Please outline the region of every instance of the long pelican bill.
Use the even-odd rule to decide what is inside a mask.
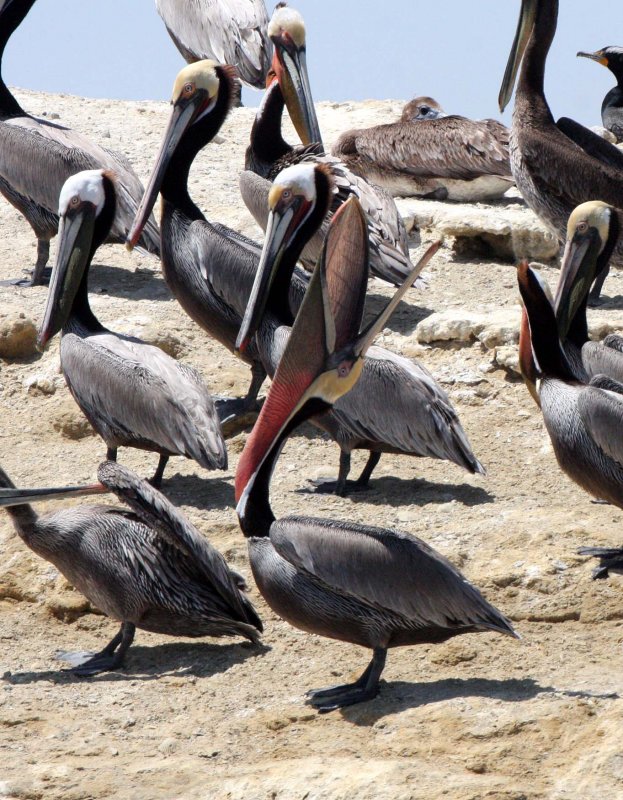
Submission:
[[[244,519],[247,498],[265,462],[271,468],[288,431],[317,411],[330,407],[354,386],[363,368],[363,356],[401,298],[439,247],[438,242],[429,249],[390,302],[364,330],[360,332],[369,259],[366,217],[358,201],[352,197],[336,213],[332,221],[322,254],[312,277],[266,400],[240,460],[236,476],[236,497],[239,518]],[[268,481],[269,474],[262,477]]]
[[[322,143],[322,138],[312,96],[306,64],[306,50],[293,47],[285,47],[276,40],[275,44],[279,52],[283,67],[278,78],[292,122],[303,144]]]
[[[578,206],[570,215],[567,228],[567,240],[562,260],[559,279],[554,302],[554,306],[561,340],[566,339],[574,318],[584,299],[588,296],[590,288],[600,269],[598,261],[607,243],[612,210],[608,205],[600,201],[589,201]]]
[[[154,167],[144,194],[126,239],[126,246],[130,251],[136,246],[153,208],[160,190],[166,170],[180,140],[195,116],[196,112],[196,105],[192,102],[184,106],[174,105]]]
[[[83,486],[23,489],[17,488],[0,488],[0,507],[7,507],[26,504],[34,502],[85,496],[90,496],[96,494],[108,493],[110,490],[100,483]]]
[[[519,21],[507,64],[498,99],[500,111],[504,111],[510,100],[515,83],[517,73],[534,26],[538,4],[538,0],[522,0]]]
[[[92,250],[96,212],[95,206],[88,202],[82,202],[76,207],[70,207],[62,217],[60,222],[58,252],[52,275],[42,322],[39,328],[37,344],[41,350],[47,343],[62,327],[69,315]]]

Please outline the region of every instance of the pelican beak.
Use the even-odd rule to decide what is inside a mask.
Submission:
[[[530,393],[535,402],[539,407],[541,406],[537,383],[538,379],[538,371],[536,365],[532,348],[531,336],[527,311],[525,307],[522,310],[522,316],[520,325],[519,348],[519,366],[521,374]]]
[[[149,218],[161,187],[167,168],[176,149],[182,137],[190,125],[204,109],[206,93],[199,91],[189,101],[180,100],[174,104],[167,128],[152,172],[146,189],[126,240],[126,246],[130,251],[135,247]]]
[[[96,214],[96,208],[91,202],[83,201],[76,207],[70,207],[60,221],[58,251],[52,275],[42,322],[39,329],[37,342],[39,349],[43,350],[48,341],[60,330],[68,318],[92,251]]]
[[[244,530],[248,502],[254,487],[267,485],[279,452],[289,432],[305,419],[330,407],[353,387],[361,374],[365,352],[404,294],[439,247],[439,242],[431,247],[384,310],[360,333],[361,320],[363,315],[368,271],[368,238],[366,217],[357,200],[352,198],[334,215],[321,257],[315,269],[263,408],[242,454],[236,475],[236,491],[237,513]]]
[[[608,67],[609,63],[608,59],[601,51],[597,51],[593,53],[580,51],[575,55],[578,57],[582,57],[593,60],[599,63],[604,66]]]
[[[522,0],[522,4],[517,29],[510,53],[498,99],[500,111],[504,111],[510,100],[515,83],[517,73],[534,26],[538,5],[538,0]]]
[[[563,342],[567,336],[574,317],[583,301],[588,295],[592,283],[597,273],[597,260],[602,249],[602,245],[597,228],[591,227],[585,235],[576,234],[566,242],[554,304],[560,337]]]
[[[90,485],[71,487],[43,488],[37,489],[0,488],[0,507],[7,507],[26,504],[33,502],[87,496],[109,492],[110,490],[100,483]]]
[[[313,204],[302,195],[296,196],[289,204],[284,204],[281,198],[283,186],[272,186],[269,196],[270,209],[263,249],[253,285],[236,343],[236,352],[244,353],[260,324],[272,289],[279,273],[283,255],[291,244],[297,232],[307,219]],[[289,284],[284,289],[285,295],[282,302],[288,303]],[[290,314],[288,305],[286,317]]]
[[[273,66],[292,122],[303,144],[322,143],[322,138],[316,114],[308,76],[306,61],[306,49],[304,45],[298,46],[286,32],[281,34],[271,37],[275,47]]]

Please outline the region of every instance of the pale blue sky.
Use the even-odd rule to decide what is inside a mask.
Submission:
[[[303,13],[307,27],[308,66],[315,100],[341,100],[373,98],[405,98],[421,94],[432,95],[448,110],[474,117],[497,116],[497,94],[514,33],[520,0],[433,0],[385,0],[300,0],[291,4]],[[96,97],[139,99],[167,99],[176,73],[183,63],[156,11],[154,0],[39,0],[7,46],[3,67],[4,78],[11,86]],[[602,96],[615,83],[609,71],[597,64],[574,56],[578,50],[593,50],[609,44],[623,44],[623,11],[617,27],[612,2],[586,4],[585,0],[562,0],[557,36],[549,59],[546,91],[555,116],[567,115],[587,124],[599,124]],[[247,90],[243,98],[247,105],[257,105],[261,94]]]

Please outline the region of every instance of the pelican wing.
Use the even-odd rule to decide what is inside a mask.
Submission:
[[[581,124],[569,118],[563,117],[557,121],[556,125],[560,131],[589,155],[606,165],[618,170],[623,170],[623,152],[617,147]]]
[[[584,425],[589,435],[604,453],[623,467],[623,439],[620,434],[623,429],[623,396],[619,393],[589,385],[581,390],[578,396],[578,410]]]
[[[79,171],[91,169],[104,169],[112,171],[116,179],[117,207],[110,238],[118,243],[124,241],[145,190],[129,164],[126,157],[99,146],[77,132],[63,126],[24,116],[0,123],[0,176],[17,192],[57,216],[59,195],[62,187],[68,178]],[[152,215],[139,242],[150,252],[158,253],[160,244],[159,230]]]
[[[278,554],[299,570],[312,576],[329,589],[402,616],[418,627],[437,626],[451,628],[468,626],[489,627],[512,633],[511,625],[461,574],[452,564],[423,541],[411,534],[332,520],[288,517],[271,524],[270,539]]]
[[[208,469],[225,468],[227,461],[226,451],[213,401],[205,384],[194,370],[177,362],[158,348],[135,339],[106,332],[82,338],[72,333],[63,334],[61,346],[61,365],[71,391],[86,416],[106,441],[117,439],[147,443],[155,449],[192,458]]]
[[[337,155],[355,155],[379,168],[388,168],[414,176],[447,178],[469,180],[484,175],[511,176],[508,143],[508,131],[501,125],[493,126],[491,121],[474,121],[458,116],[449,116],[439,119],[414,122],[399,122],[345,132],[338,140],[332,151]]]
[[[243,82],[257,88],[263,88],[265,79],[272,57],[272,43],[266,33],[268,18],[264,0],[156,0],[156,7],[178,49],[188,62],[209,58],[223,64],[235,65]]]
[[[233,608],[242,619],[262,630],[261,622],[252,605],[239,589],[241,577],[230,569],[221,553],[168,501],[166,497],[148,483],[126,468],[113,462],[105,462],[98,468],[98,479],[128,505],[141,521],[160,536],[177,551],[176,557],[167,559],[172,562],[188,559],[192,569],[200,574],[203,579],[219,596],[229,608]],[[151,561],[155,579],[160,580],[163,571],[162,552],[153,548],[142,548],[138,555],[146,566]],[[174,573],[179,573],[179,569],[175,569]]]
[[[399,452],[450,460],[472,472],[485,472],[473,452],[450,400],[427,370],[415,362],[394,354],[380,347],[371,347],[366,356],[361,377],[350,392],[336,402],[332,412],[353,438],[372,444],[377,441],[384,449],[391,448]]]

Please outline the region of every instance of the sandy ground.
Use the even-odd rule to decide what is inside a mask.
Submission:
[[[179,640],[139,632],[122,671],[83,680],[63,671],[55,651],[100,648],[117,630],[114,622],[94,613],[55,571],[26,550],[4,513],[0,518],[0,798],[274,799],[510,800],[616,798],[623,796],[621,625],[623,606],[620,578],[592,583],[589,563],[574,554],[583,543],[620,543],[621,513],[611,506],[595,505],[558,470],[538,411],[523,385],[492,366],[492,354],[477,343],[428,348],[416,344],[415,326],[431,312],[452,308],[488,312],[517,305],[514,265],[457,260],[445,246],[431,264],[429,289],[412,291],[385,333],[384,344],[423,361],[449,392],[488,476],[474,479],[448,463],[385,455],[375,473],[372,491],[343,499],[312,494],[306,480],[337,471],[338,448],[307,426],[288,442],[275,473],[272,496],[276,514],[299,512],[403,528],[421,536],[456,563],[515,624],[523,641],[488,634],[468,635],[436,647],[403,648],[390,652],[379,697],[369,703],[321,716],[303,703],[305,690],[356,677],[370,657],[362,649],[300,633],[276,617],[252,588],[252,598],[265,622],[264,650],[233,641]],[[58,340],[44,354],[0,363],[0,459],[16,483],[38,485],[92,480],[105,445],[83,427],[58,369]],[[110,328],[161,340],[202,371],[214,392],[234,394],[246,390],[248,370],[187,319],[170,296],[154,260],[109,245],[98,252],[92,272],[93,308]],[[168,115],[166,104],[108,102],[19,92],[23,104],[34,114],[57,113],[61,120],[126,153],[146,180]],[[182,458],[171,459],[164,490],[237,568],[249,576],[246,549],[233,509],[233,476],[246,434],[229,441],[230,470],[210,474]],[[238,195],[237,181],[253,111],[239,108],[223,129],[224,142],[207,147],[193,170],[191,192],[207,215],[260,238]],[[0,205],[0,280],[34,263],[35,245],[29,226],[4,201]],[[347,127],[388,119],[399,103],[321,105],[320,123],[329,141]],[[20,313],[37,324],[41,317],[46,289],[0,289],[0,315]],[[123,449],[120,460],[146,475],[155,467],[154,455]],[[605,315],[622,308],[623,282],[620,273],[608,279]],[[388,287],[373,281],[371,295],[388,295]],[[554,282],[557,272],[549,266],[544,273]],[[358,453],[355,469],[366,459]]]

